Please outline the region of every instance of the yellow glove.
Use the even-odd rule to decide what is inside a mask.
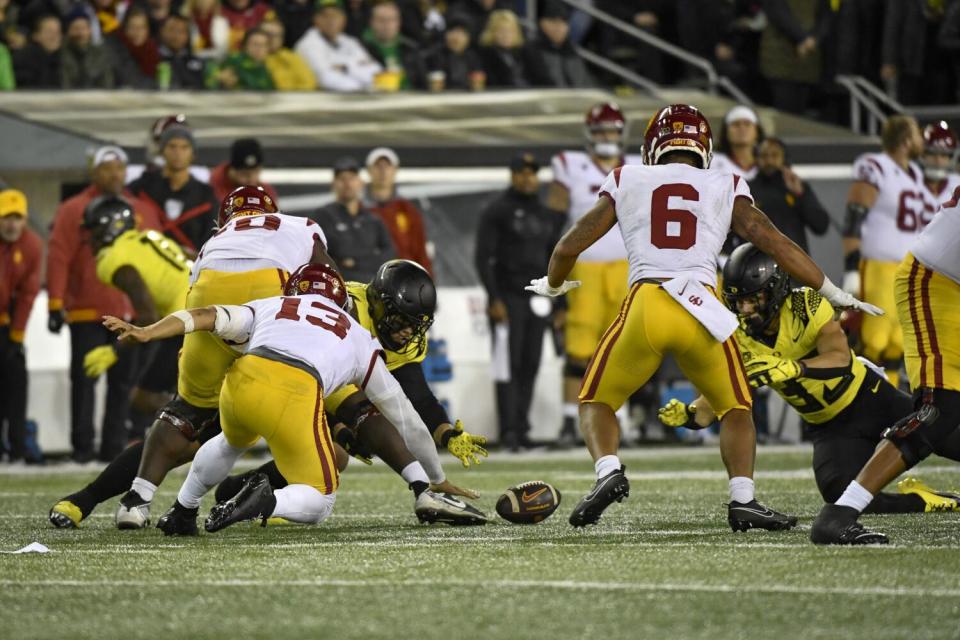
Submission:
[[[87,352],[84,358],[84,368],[85,374],[89,377],[95,378],[101,375],[117,362],[118,358],[115,348],[110,345],[102,345]]]
[[[679,400],[675,399],[671,399],[667,404],[659,409],[658,414],[659,419],[664,425],[675,428],[686,426],[691,419],[691,415],[686,404]]]
[[[471,463],[478,465],[481,461],[478,456],[488,457],[488,451],[482,446],[486,444],[486,438],[482,436],[474,435],[464,431],[463,425],[461,421],[457,420],[453,428],[453,432],[447,443],[447,448],[449,452],[460,460],[464,467],[469,467]]]
[[[745,365],[750,384],[754,388],[775,384],[779,384],[800,377],[804,374],[805,368],[799,361],[784,359],[774,356],[761,355],[754,358]]]

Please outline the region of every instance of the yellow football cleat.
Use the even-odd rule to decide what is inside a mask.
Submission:
[[[263,521],[256,519],[251,521],[255,526],[262,527],[269,527],[293,525],[296,523],[281,517],[270,517]]]
[[[914,477],[908,477],[898,482],[897,487],[900,494],[913,494],[917,495],[923,499],[925,504],[924,512],[945,511],[960,511],[960,496],[949,493],[935,491],[920,480]]]
[[[78,528],[83,518],[83,514],[79,507],[69,500],[62,500],[53,506],[49,513],[49,519],[52,525],[58,528]]]

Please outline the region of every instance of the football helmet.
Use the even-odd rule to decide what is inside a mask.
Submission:
[[[587,149],[593,155],[603,158],[619,157],[623,155],[628,131],[627,123],[624,114],[617,104],[610,102],[596,104],[590,108],[585,117],[585,134],[587,141]],[[616,140],[597,139],[597,134],[615,131],[618,135]]]
[[[920,160],[926,180],[939,181],[946,179],[949,173],[955,169],[960,148],[957,137],[944,120],[926,125],[923,130],[924,150]],[[949,157],[949,161],[933,160],[929,156]]]
[[[260,186],[242,186],[235,189],[225,196],[221,204],[218,216],[218,226],[222,229],[234,216],[246,216],[278,213],[278,208],[274,199]]]
[[[790,281],[788,275],[778,266],[774,260],[750,243],[746,243],[734,249],[723,269],[723,278],[722,293],[725,304],[737,315],[742,329],[750,336],[759,337],[778,318],[780,310],[790,291]],[[755,312],[746,317],[738,311],[737,301],[756,295],[764,292],[763,300],[758,299]]]
[[[290,275],[284,287],[284,296],[294,296],[310,294],[317,294],[326,297],[336,303],[339,308],[347,309],[348,294],[346,286],[339,272],[331,266],[326,264],[307,264],[300,267]]]
[[[649,121],[645,132],[642,153],[644,164],[655,165],[664,154],[674,151],[686,151],[694,154],[701,159],[701,168],[705,169],[709,168],[713,154],[713,141],[711,128],[708,120],[696,107],[684,104],[675,104],[660,109]]]
[[[90,230],[92,236],[100,246],[107,246],[111,244],[126,231],[135,229],[136,225],[132,206],[123,197],[111,195],[101,195],[90,201],[84,210],[82,227]]]
[[[152,163],[158,166],[162,166],[162,157],[160,157],[159,142],[161,134],[170,126],[177,125],[188,128],[191,128],[184,113],[160,117],[151,125],[148,135],[146,146],[146,158],[148,164]]]
[[[398,351],[413,345],[420,353],[427,348],[426,332],[433,323],[437,300],[435,285],[429,273],[414,261],[397,259],[383,263],[367,288],[367,298],[371,317],[379,339],[385,348],[392,351]],[[409,329],[409,335],[399,339],[394,337],[394,333],[402,333]]]

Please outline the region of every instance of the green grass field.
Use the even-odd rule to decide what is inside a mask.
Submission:
[[[97,471],[43,469],[0,473],[0,550],[8,552],[38,540],[54,552],[47,554],[0,555],[0,638],[337,638],[482,638],[486,640],[540,638],[850,638],[891,639],[960,638],[960,513],[865,517],[864,522],[890,535],[893,545],[870,548],[816,548],[808,542],[808,526],[821,505],[810,470],[810,450],[798,447],[760,449],[757,497],[771,506],[801,515],[801,527],[794,531],[731,533],[726,523],[726,482],[717,449],[656,449],[626,451],[631,498],[609,510],[599,526],[577,532],[566,523],[570,508],[594,482],[588,454],[495,455],[476,470],[464,471],[445,460],[451,479],[484,492],[478,504],[491,515],[497,496],[506,486],[533,479],[551,481],[564,495],[555,516],[536,526],[514,526],[498,519],[486,526],[460,529],[418,525],[412,513],[412,495],[386,467],[355,464],[345,473],[333,517],[319,527],[257,527],[243,524],[199,539],[166,538],[156,529],[123,533],[112,528],[115,500],[100,507],[79,531],[54,530],[45,517],[54,500],[81,487]],[[960,466],[934,457],[915,473],[937,488],[960,488]],[[155,501],[154,520],[171,503],[184,475],[178,472],[166,480]]]

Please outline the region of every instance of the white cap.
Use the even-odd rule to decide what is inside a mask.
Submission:
[[[384,147],[378,147],[369,152],[366,159],[365,166],[372,166],[375,162],[381,158],[386,158],[394,166],[399,166],[399,159],[395,151],[390,148]]]
[[[113,145],[106,145],[97,149],[93,157],[92,166],[95,168],[106,162],[115,161],[119,161],[125,164],[128,164],[128,157],[121,147]]]
[[[729,110],[724,118],[724,122],[728,125],[736,121],[745,120],[757,125],[759,121],[757,114],[750,107],[743,105],[739,105]]]

